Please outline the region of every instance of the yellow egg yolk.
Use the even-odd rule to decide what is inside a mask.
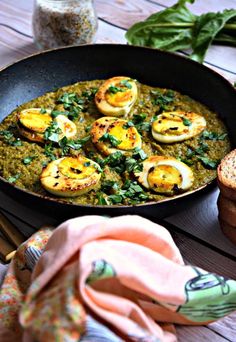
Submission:
[[[148,174],[148,181],[150,188],[157,192],[170,192],[172,191],[174,187],[180,187],[180,186],[182,182],[182,176],[178,169],[172,166],[168,165],[158,165],[155,167],[151,168],[149,173]]]
[[[180,135],[188,132],[189,131],[189,127],[185,125],[184,126],[184,121],[182,117],[181,117],[174,114],[165,113],[167,114],[162,114],[160,118],[153,122],[153,128],[155,132],[161,134],[166,135],[164,134],[173,135]]]
[[[105,94],[106,101],[111,105],[115,107],[123,107],[125,106],[132,100],[133,96],[132,89],[131,89],[124,87],[120,87],[118,83],[118,85],[121,90],[114,93],[113,93],[108,89]]]
[[[41,133],[45,132],[45,131],[51,123],[52,121],[52,117],[48,114],[44,114],[36,113],[33,111],[28,110],[20,114],[20,121],[22,125],[31,130],[37,132]]]
[[[131,150],[139,146],[141,142],[141,138],[137,131],[135,127],[131,126],[133,127],[124,128],[126,123],[125,121],[117,121],[112,124],[111,125],[108,130],[108,133],[113,136],[118,140],[121,142],[117,145],[118,150],[119,149],[124,150]]]
[[[96,168],[94,166],[87,158],[80,156],[81,157],[77,159],[68,157],[68,158],[63,159],[58,166],[59,171],[65,176],[69,178],[76,179],[82,179],[86,178],[90,176],[96,172]]]

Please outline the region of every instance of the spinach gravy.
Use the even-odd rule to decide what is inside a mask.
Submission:
[[[204,105],[177,91],[147,86],[127,77],[112,84],[103,90],[104,80],[96,80],[76,83],[45,94],[16,108],[0,125],[0,176],[21,188],[39,194],[77,204],[108,205],[132,205],[154,201],[158,202],[186,191],[190,191],[212,181],[216,176],[216,169],[219,162],[230,150],[230,144],[225,126],[218,116]],[[128,104],[124,94],[130,91],[137,86],[137,95],[129,95],[132,101]],[[186,133],[194,126],[197,119],[201,122],[195,133],[190,136]],[[70,127],[70,135],[62,135],[62,123]],[[77,192],[73,192],[74,180],[79,184],[85,179],[81,188],[76,187]],[[109,103],[110,113],[105,104],[104,110],[98,105],[105,101]],[[31,108],[37,108],[34,113],[25,111]],[[79,159],[83,165],[77,167]],[[125,106],[126,110],[123,114],[121,109]],[[182,136],[178,131],[182,129]],[[69,178],[73,179],[69,185]],[[60,117],[62,121],[55,120]],[[59,174],[63,176],[61,181]],[[185,183],[185,187],[180,184]]]

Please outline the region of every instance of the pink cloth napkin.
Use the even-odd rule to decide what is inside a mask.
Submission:
[[[113,218],[107,218],[99,216],[86,216],[66,221],[53,232],[44,230],[45,243],[49,239],[43,252],[34,269],[32,277],[25,287],[19,290],[19,275],[15,274],[17,258],[17,253],[10,268],[11,275],[18,279],[18,287],[16,292],[14,318],[0,323],[0,339],[8,333],[22,337],[23,341],[78,341],[85,332],[85,323],[88,312],[113,330],[125,341],[157,341],[172,342],[177,341],[173,324],[205,324],[236,310],[236,282],[195,267],[185,265],[179,251],[167,230],[161,226],[139,216],[124,216]],[[0,320],[4,311],[1,305],[9,292],[7,275],[0,294]],[[18,316],[20,324],[15,321]]]

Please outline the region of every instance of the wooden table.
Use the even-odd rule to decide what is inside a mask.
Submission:
[[[222,235],[218,222],[216,201],[219,192],[216,188],[191,205],[184,211],[173,216],[166,218],[164,224],[170,231],[186,262],[194,264],[213,272],[236,279],[236,247]],[[37,51],[33,41],[31,27],[31,19],[33,7],[33,0],[0,0],[0,68]],[[95,43],[126,43],[124,36],[126,29],[136,21],[142,20],[151,14],[173,4],[175,0],[94,0],[99,19],[99,26]],[[179,341],[188,342],[215,341],[213,342],[236,341],[236,313],[228,317],[204,327],[177,327]],[[0,208],[19,228],[27,237],[34,232],[34,228],[46,223],[54,223],[55,219],[28,208],[9,197],[0,191]],[[204,64],[220,73],[232,83],[236,81],[236,48],[215,46],[208,51]],[[236,0],[215,1],[211,0],[197,0],[191,7],[196,14],[212,10],[213,11],[222,10],[226,8],[236,8]]]

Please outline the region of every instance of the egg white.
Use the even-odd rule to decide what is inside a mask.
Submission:
[[[100,87],[98,91],[95,96],[95,103],[98,109],[102,114],[110,116],[123,116],[127,115],[130,111],[137,98],[138,92],[137,86],[135,80],[129,78],[129,77],[118,76],[109,79],[104,82]],[[112,92],[112,88],[114,87],[122,91]],[[124,84],[127,82],[128,87]]]
[[[183,141],[191,138],[201,133],[206,127],[206,121],[204,117],[198,114],[191,112],[184,112],[176,111],[174,112],[168,112],[160,114],[157,118],[152,124],[152,134],[153,138],[159,142],[164,143],[171,143]]]
[[[108,155],[119,151],[124,154],[128,154],[134,150],[134,149],[138,149],[142,147],[142,142],[141,137],[137,130],[134,126],[125,126],[128,124],[128,120],[121,119],[114,117],[103,117],[93,122],[90,132],[92,141],[99,150],[106,155]],[[116,146],[112,146],[109,140],[101,140],[105,133],[111,135],[117,139],[120,143]]]
[[[163,193],[171,195],[175,193],[179,190],[184,191],[188,190],[192,185],[194,180],[194,176],[191,168],[182,162],[173,157],[163,156],[158,156],[154,155],[143,161],[143,170],[135,173],[135,176],[138,177],[138,182],[144,186],[145,188],[150,189],[158,193]]]
[[[95,162],[81,155],[74,157],[66,157],[58,159],[49,163],[43,170],[40,176],[40,180],[43,187],[49,192],[57,196],[66,197],[75,197],[81,195],[90,191],[97,188],[101,177],[100,166]]]

